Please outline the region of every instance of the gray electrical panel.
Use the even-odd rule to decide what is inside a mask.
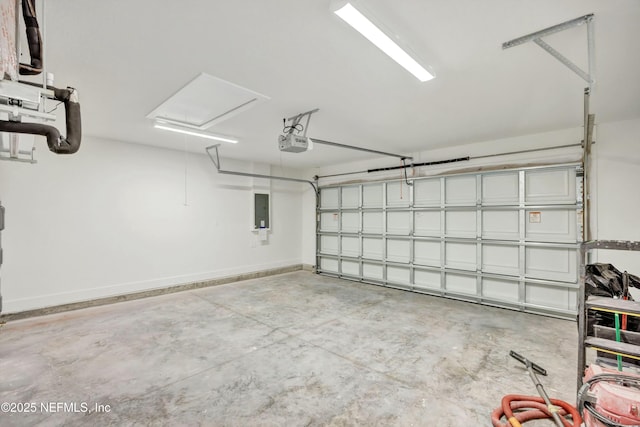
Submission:
[[[269,194],[261,193],[254,193],[254,229],[270,228],[270,218],[269,211],[270,213],[269,202]]]

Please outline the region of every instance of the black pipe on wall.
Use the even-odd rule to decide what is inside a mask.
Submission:
[[[81,123],[80,104],[76,101],[77,97],[74,89],[58,89],[50,86],[47,88],[53,90],[55,99],[64,103],[66,120],[66,128],[67,134],[66,138],[62,137],[58,129],[52,126],[38,123],[28,123],[0,120],[0,132],[18,133],[27,134],[41,135],[46,137],[49,150],[57,154],[71,154],[75,153],[79,150],[81,141]]]

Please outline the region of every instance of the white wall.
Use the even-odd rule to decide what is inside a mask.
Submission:
[[[597,126],[595,138],[593,168],[595,181],[593,185],[595,201],[594,206],[594,237],[601,240],[627,240],[640,241],[640,119],[601,124]],[[626,270],[633,274],[640,276],[640,252],[610,251],[597,251],[594,261],[612,263],[621,271]],[[633,294],[635,299],[640,299],[640,291],[636,290]]]
[[[301,264],[302,184],[277,181],[271,184],[249,178],[218,174],[206,155],[189,154],[186,161],[183,152],[84,137],[82,149],[73,156],[57,156],[47,151],[45,144],[38,141],[37,165],[8,162],[0,162],[0,199],[6,208],[6,227],[2,234],[4,262],[0,271],[3,312],[8,313],[273,268]],[[270,185],[272,208],[272,230],[267,244],[262,244],[250,230],[252,222],[252,191],[254,187],[263,190],[265,185]],[[224,169],[271,171],[268,165],[241,163],[225,160]],[[185,201],[185,164],[187,169],[186,206]]]
[[[597,239],[640,240],[640,119],[624,121],[602,124],[597,127],[594,149],[594,163],[593,168],[595,176],[596,206],[596,220]]]

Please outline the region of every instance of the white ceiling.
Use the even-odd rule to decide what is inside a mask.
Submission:
[[[83,134],[137,143],[202,152],[208,141],[154,129],[146,115],[202,71],[270,97],[268,101],[209,129],[213,132],[236,136],[241,143],[223,146],[221,156],[299,167],[321,166],[371,155],[322,145],[307,153],[280,153],[276,138],[281,131],[283,118],[318,107],[311,121],[308,136],[377,150],[410,153],[432,148],[582,125],[583,80],[533,43],[502,51],[502,42],[590,13],[595,13],[597,83],[592,108],[598,122],[640,117],[640,51],[636,44],[640,38],[640,0],[482,0],[364,0],[369,10],[408,45],[438,76],[422,84],[329,11],[329,0],[191,0],[179,1],[157,0],[58,0],[47,3],[45,38],[48,71],[54,71],[57,85],[77,87],[82,105]],[[545,40],[586,70],[586,25],[551,36]]]

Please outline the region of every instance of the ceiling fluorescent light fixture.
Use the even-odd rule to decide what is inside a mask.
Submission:
[[[388,36],[374,24],[349,2],[340,1],[333,9],[334,13],[346,22],[400,65],[412,74],[423,83],[436,77],[422,66]]]
[[[220,136],[196,130],[184,128],[172,125],[167,123],[161,122],[154,122],[154,128],[170,131],[189,135],[199,137],[225,142],[232,143],[237,143],[239,140],[226,137]]]

